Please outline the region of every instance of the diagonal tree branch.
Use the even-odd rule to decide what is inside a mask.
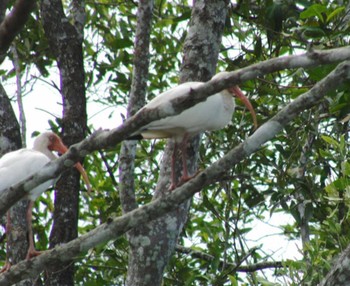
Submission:
[[[126,120],[122,125],[110,131],[106,130],[98,130],[88,138],[70,147],[69,151],[58,159],[47,164],[43,169],[26,180],[7,190],[0,192],[0,215],[4,215],[7,210],[15,203],[25,196],[31,190],[38,185],[50,179],[58,177],[63,171],[73,166],[75,162],[81,159],[88,154],[97,150],[111,148],[127,138],[141,127],[152,121],[168,116],[177,114],[199,102],[211,95],[235,84],[239,84],[245,81],[254,79],[260,76],[285,69],[305,67],[313,67],[325,64],[329,64],[350,59],[350,47],[346,47],[324,51],[315,51],[296,56],[290,56],[271,59],[230,73],[219,79],[209,81],[197,88],[192,90],[189,95],[185,95],[172,101],[158,109],[149,109],[135,115]],[[270,120],[270,125],[266,124],[258,129],[253,135],[254,140],[247,140],[245,148],[258,148],[254,141],[255,139],[264,142],[270,138],[264,139],[276,128],[282,128],[280,124],[277,124],[278,120],[283,120],[283,125],[285,120],[289,121],[295,111],[291,109],[291,112],[286,114],[284,118],[279,118]],[[298,107],[303,111],[306,106],[302,101]],[[311,102],[306,103],[311,106],[316,99],[311,97]],[[298,103],[303,97],[300,96],[294,103]],[[330,82],[330,86],[335,87],[336,82]]]
[[[12,10],[4,19],[0,25],[0,58],[3,59],[3,56],[6,52],[10,46],[13,40],[23,27],[28,19],[30,14],[34,8],[36,1],[34,0],[17,0]]]
[[[179,187],[168,195],[157,199],[120,217],[115,218],[101,225],[84,235],[66,244],[60,245],[29,261],[23,261],[12,267],[10,271],[0,275],[0,285],[10,285],[28,277],[35,277],[48,265],[59,261],[64,262],[73,258],[93,247],[118,237],[134,227],[148,222],[174,209],[180,204],[190,198],[204,187],[220,179],[232,167],[259,149],[262,145],[272,138],[303,111],[314,106],[329,92],[350,78],[350,60],[338,65],[336,69],[307,92],[303,94],[286,106],[271,119],[261,126],[257,131],[236,147],[191,180]],[[28,187],[52,177],[52,173],[58,173],[69,165],[74,164],[74,160],[79,157],[78,150],[85,150],[92,151],[101,144],[107,144],[117,139],[113,137],[113,132],[102,131],[72,148],[67,156],[63,156],[45,167],[31,179],[18,185],[16,191],[28,189]],[[7,196],[0,194],[0,202]],[[3,193],[8,195],[9,191]]]
[[[343,251],[335,262],[332,268],[318,286],[339,286],[348,285],[350,280],[349,264],[350,256],[350,245],[348,245],[348,247]]]
[[[211,80],[196,88],[191,90],[190,94],[186,94],[182,97],[173,100],[157,109],[149,109],[139,113],[129,118],[120,126],[110,131],[106,130],[98,130],[89,137],[79,143],[72,145],[66,153],[58,159],[50,162],[40,171],[27,179],[8,189],[0,192],[0,215],[2,215],[15,203],[25,196],[31,190],[38,185],[50,179],[58,177],[63,171],[73,166],[75,162],[81,159],[88,154],[97,150],[111,148],[127,138],[141,127],[155,120],[177,114],[199,102],[204,100],[209,96],[233,85],[284,69],[312,67],[321,65],[334,63],[350,59],[350,47],[346,47],[324,51],[314,51],[301,55],[276,58],[259,63],[227,74],[219,79]],[[255,139],[245,141],[244,149],[250,154],[260,146],[257,142],[265,142],[270,139],[271,134],[275,134],[275,129],[281,130],[285,123],[295,117],[295,113],[312,106],[320,98],[314,97],[306,97],[300,96],[293,103],[286,114],[280,115],[278,114],[267,123],[262,126],[251,136]],[[339,86],[339,82],[329,82],[325,89],[329,91],[329,87],[335,88]],[[333,75],[333,71],[325,80]],[[322,84],[325,81],[320,81],[318,85]],[[347,67],[346,63],[340,67]],[[339,73],[340,66],[337,70]]]

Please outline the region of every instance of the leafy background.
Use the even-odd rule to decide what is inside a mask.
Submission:
[[[349,91],[347,84],[327,96],[318,106],[304,113],[275,138],[247,160],[236,166],[224,180],[203,190],[199,195],[194,197],[189,219],[178,244],[209,255],[213,259],[196,257],[178,249],[167,268],[163,285],[273,285],[278,284],[303,285],[316,285],[330,269],[332,259],[349,244],[349,181],[350,173],[348,133]],[[349,45],[348,1],[241,1],[231,2],[217,70],[235,70],[273,57],[302,53],[312,49],[327,49]],[[102,113],[95,116],[89,111],[91,131],[102,126],[118,126],[124,117],[131,81],[137,3],[132,1],[86,1],[86,20],[84,46],[87,96],[90,106],[96,106]],[[0,74],[9,93],[14,90],[15,70],[10,66],[16,61],[21,65],[25,102],[48,101],[55,102],[59,85],[56,66],[41,27],[39,12],[33,12],[27,26],[13,44],[17,54],[9,51],[6,65],[1,66]],[[154,9],[151,43],[150,69],[147,100],[178,83],[178,73],[182,58],[182,49],[191,13],[188,1],[170,1],[156,0]],[[85,164],[92,184],[97,190],[92,197],[82,196],[80,204],[80,234],[85,233],[111,217],[121,215],[121,206],[118,191],[118,157],[120,146],[86,157]],[[244,83],[241,87],[251,100],[257,113],[259,125],[269,119],[281,108],[307,90],[331,71],[335,66],[324,66],[316,68],[283,71]],[[126,239],[121,238],[95,248],[79,259],[76,268],[76,285],[123,285],[127,269],[128,247]],[[205,168],[243,140],[252,130],[251,118],[242,107],[238,106],[231,125],[220,131],[205,134],[200,149],[200,168]],[[150,201],[159,175],[160,161],[165,141],[140,141],[137,151],[135,165],[137,200],[141,206]],[[281,217],[278,225],[278,236],[294,243],[298,241],[299,250],[287,260],[282,261],[283,266],[260,271],[239,271],[239,266],[273,261],[276,267],[282,257],[274,255],[267,243],[259,243],[259,239],[272,233],[254,233],[254,226],[257,221],[269,220],[271,215]],[[53,207],[52,194],[48,192],[36,202],[34,228],[37,235],[37,248],[47,249]],[[46,110],[50,128],[58,131],[61,123],[55,109]],[[28,128],[29,135],[34,131],[42,131],[42,124]],[[308,229],[308,235],[301,240],[301,229]],[[0,255],[5,258],[6,247],[2,243]],[[232,265],[226,272],[221,270],[223,264]],[[304,216],[300,215],[300,206],[303,207]],[[32,115],[27,112],[28,124]],[[68,15],[70,6],[65,2]],[[33,94],[44,89],[39,96]],[[252,232],[256,242],[252,243]],[[36,111],[35,116],[44,114]],[[16,107],[16,98],[12,100]]]

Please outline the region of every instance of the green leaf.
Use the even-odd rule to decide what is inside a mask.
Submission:
[[[346,176],[350,176],[350,163],[347,161],[345,161],[341,163],[341,167],[343,175]]]
[[[279,284],[272,282],[271,282],[265,278],[260,276],[259,277],[258,275],[257,280],[259,283],[259,285],[266,286],[278,286]]]
[[[238,286],[238,282],[235,276],[233,275],[228,275],[228,277],[230,281],[232,286]]]
[[[324,22],[324,18],[322,14],[327,12],[327,7],[323,5],[319,4],[314,4],[300,14],[300,18],[303,19],[305,19],[313,17],[317,17],[322,23]]]
[[[319,149],[319,154],[320,154],[322,158],[327,158],[332,157],[331,151],[330,153],[328,150]]]
[[[326,36],[326,35],[325,31],[321,28],[317,26],[318,27],[312,26],[307,26],[305,27],[304,28],[304,33],[307,37],[314,38],[318,38]]]
[[[336,140],[329,136],[323,135],[321,137],[323,140],[334,148],[337,149],[339,148],[339,142],[336,141]]]
[[[326,21],[328,23],[334,18],[339,15],[339,14],[345,10],[345,7],[341,6],[343,7],[339,7],[337,8],[328,15]]]
[[[116,49],[124,49],[128,47],[130,47],[134,44],[133,43],[131,40],[127,39],[115,39],[113,42],[113,47]]]
[[[331,185],[333,185],[335,189],[339,191],[341,190],[345,190],[345,189],[349,184],[349,180],[347,178],[341,177],[337,179],[332,182]]]

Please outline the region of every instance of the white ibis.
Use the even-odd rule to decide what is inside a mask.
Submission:
[[[5,154],[0,160],[0,192],[23,180],[34,174],[50,161],[57,158],[52,151],[56,151],[62,154],[66,152],[67,148],[56,134],[51,132],[46,132],[35,138],[33,149],[22,149]],[[30,202],[29,202],[26,216],[28,231],[29,246],[26,259],[29,259],[40,254],[40,252],[35,250],[32,229],[32,208],[36,199],[55,182],[55,178],[51,180],[47,181],[31,190],[28,196]],[[74,166],[80,171],[89,191],[91,189],[88,177],[84,169],[80,163],[78,163]],[[8,270],[11,266],[9,262],[7,261],[1,272]],[[9,215],[8,214],[7,219],[6,231],[8,231],[10,227]]]
[[[172,181],[170,189],[176,188],[175,165],[175,155],[179,144],[181,146],[182,154],[183,172],[179,184],[185,182],[191,178],[188,174],[186,158],[186,152],[187,142],[189,137],[205,131],[209,131],[221,129],[231,121],[235,106],[235,102],[233,97],[239,98],[248,108],[252,115],[255,127],[257,127],[257,122],[255,112],[251,104],[247,98],[237,86],[233,86],[220,92],[210,96],[204,101],[197,104],[185,110],[179,114],[154,121],[143,127],[133,134],[131,138],[139,138],[140,134],[142,138],[146,139],[169,138],[173,138],[175,141],[174,151],[173,151],[171,168],[172,172]],[[146,109],[161,108],[166,108],[169,101],[179,97],[189,95],[191,90],[197,88],[203,84],[202,82],[187,82],[180,85],[160,94],[138,111],[138,113]],[[225,75],[227,72],[220,72],[212,78],[217,79]]]

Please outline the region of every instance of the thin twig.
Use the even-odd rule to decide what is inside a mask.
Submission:
[[[15,44],[11,45],[11,51],[13,55],[13,65],[16,72],[16,85],[17,89],[16,92],[16,96],[19,112],[19,122],[21,131],[21,135],[22,145],[24,148],[26,145],[26,120],[23,102],[22,99],[22,91],[21,76],[22,78],[21,72],[20,61]]]

